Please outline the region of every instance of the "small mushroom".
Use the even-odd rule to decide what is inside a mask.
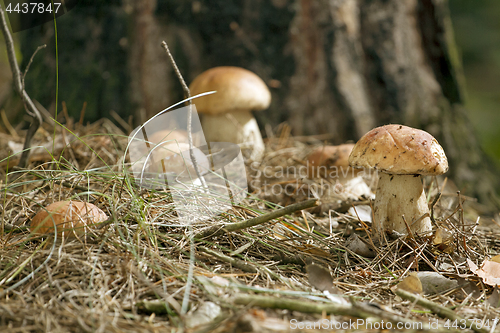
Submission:
[[[155,144],[158,144],[166,142],[167,143],[172,143],[177,142],[188,143],[188,136],[186,131],[180,130],[161,130],[154,133],[149,137],[148,136],[148,141]]]
[[[261,160],[264,150],[264,145],[259,127],[251,111],[259,111],[269,107],[271,99],[270,91],[264,82],[255,74],[245,69],[237,67],[224,66],[210,69],[200,74],[190,85],[191,94],[194,95],[210,91],[216,91],[217,93],[201,97],[193,100],[198,112],[204,114],[201,122],[207,141],[212,142],[230,142],[243,145],[250,153],[246,155],[251,159],[257,161]]]
[[[183,130],[174,130],[166,129],[155,132],[150,136],[148,136],[148,141],[154,145],[159,144],[182,143],[188,143],[188,135],[187,131]],[[205,144],[205,141],[201,139],[199,133],[192,133],[193,143],[194,146],[203,145]]]
[[[360,177],[365,171],[356,169],[349,166],[348,158],[355,144],[344,144],[336,146],[324,146],[316,148],[308,157],[307,161],[308,173],[308,178],[323,178],[328,180],[335,184],[334,191],[335,194],[343,193],[345,200],[357,200],[363,197],[368,198],[373,196],[371,189],[366,184],[364,180]]]
[[[349,166],[348,158],[355,144],[343,144],[336,146],[322,146],[315,149],[307,158],[308,174],[309,178],[323,178],[336,179],[342,182],[344,182],[357,176],[361,171],[353,168]]]
[[[435,138],[427,132],[401,125],[387,125],[373,129],[364,135],[355,145],[349,157],[350,166],[379,170],[379,178],[374,205],[374,215],[373,228],[377,237],[383,237],[383,232],[394,231],[400,234],[408,234],[408,226],[412,233],[425,233],[432,230],[432,225],[429,216],[429,209],[422,182],[421,175],[439,175],[445,173],[448,169],[448,163],[444,151]]]
[[[197,178],[190,152],[188,143],[178,142],[168,142],[154,148],[149,161],[155,164],[149,166],[147,172],[172,173],[177,177],[184,179],[195,179]],[[207,157],[200,149],[193,147],[193,151],[200,173],[203,174],[209,170],[209,161]]]
[[[75,201],[59,201],[49,205],[44,209],[40,210],[33,218],[30,225],[30,230],[36,234],[54,233],[54,223],[59,236],[74,236],[84,234],[88,232],[90,227],[94,225],[102,222],[108,219],[108,216],[100,209],[96,206],[90,203]]]

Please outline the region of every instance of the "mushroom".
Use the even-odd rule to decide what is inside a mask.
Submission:
[[[251,111],[259,111],[269,107],[271,99],[270,91],[264,82],[255,74],[243,68],[224,66],[210,69],[197,76],[190,86],[191,94],[195,95],[209,91],[216,91],[217,93],[197,98],[193,101],[198,111],[204,114],[201,123],[208,142],[230,142],[238,144],[244,143],[243,148],[250,149],[250,153],[246,155],[251,159],[257,161],[261,160],[264,150],[264,145],[259,127]]]
[[[148,136],[148,142],[155,144],[168,144],[177,142],[180,143],[188,143],[188,135],[187,131],[183,130],[174,130],[166,129],[155,132],[150,136]],[[205,144],[204,140],[201,139],[199,133],[192,133],[193,141],[193,145],[196,146]]]
[[[197,179],[193,162],[190,155],[189,144],[181,142],[168,142],[153,148],[150,159],[154,165],[149,165],[147,172],[170,173],[175,174],[175,177],[179,177],[183,179]],[[206,173],[209,169],[209,161],[207,157],[200,149],[193,147],[193,152],[201,174]]]
[[[374,215],[373,228],[378,239],[383,238],[383,232],[394,231],[400,234],[408,235],[408,226],[412,233],[425,233],[432,230],[432,225],[429,216],[429,209],[422,182],[421,175],[439,175],[445,173],[448,169],[448,163],[443,149],[432,135],[424,131],[401,125],[387,125],[373,129],[364,135],[355,145],[349,157],[350,166],[379,170],[379,178],[374,205]]]
[[[355,144],[342,144],[337,146],[322,146],[315,149],[308,157],[307,162],[309,178],[323,178],[331,181],[335,184],[334,191],[336,198],[341,192],[343,195],[343,199],[348,200],[348,199],[357,200],[363,197],[368,198],[374,197],[372,191],[360,176],[365,173],[361,170],[350,167],[348,158]]]
[[[327,145],[316,148],[307,158],[308,174],[308,178],[324,178],[337,179],[342,182],[344,182],[357,176],[360,171],[349,166],[348,158],[355,144],[343,144],[336,146],[331,146]]]
[[[154,133],[149,137],[148,136],[148,141],[153,143],[155,144],[159,144],[165,142],[171,143],[175,142],[179,142],[188,143],[188,136],[186,131],[180,130],[161,130]]]
[[[30,230],[36,234],[54,233],[54,224],[57,226],[57,235],[74,236],[87,233],[90,226],[100,223],[108,219],[108,216],[100,209],[96,206],[90,203],[75,201],[59,201],[49,205],[44,209],[40,210],[33,218],[30,225]]]

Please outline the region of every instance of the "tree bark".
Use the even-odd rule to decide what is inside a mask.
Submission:
[[[136,122],[143,123],[160,111],[167,107],[171,103],[172,105],[174,101],[168,92],[172,90],[172,82],[167,74],[172,72],[171,67],[167,69],[167,63],[165,55],[161,51],[160,47],[162,39],[161,27],[154,15],[157,0],[138,0],[130,2],[130,5],[133,9],[131,20],[131,45],[129,55],[129,65],[131,77],[130,87],[131,97],[131,101],[135,108],[133,112]]]

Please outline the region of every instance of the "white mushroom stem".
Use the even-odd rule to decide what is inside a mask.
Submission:
[[[373,225],[376,235],[382,235],[383,232],[390,231],[395,231],[401,234],[408,234],[407,227],[403,219],[404,217],[413,234],[426,232],[432,230],[432,225],[429,216],[429,210],[421,178],[419,175],[394,175],[380,172],[379,178],[374,206],[374,223]]]
[[[202,120],[202,125],[205,136],[208,142],[230,142],[238,144],[245,144],[241,147],[246,147],[249,152],[246,156],[255,161],[261,161],[264,150],[264,143],[257,123],[254,117],[250,111],[236,111],[219,115],[214,115],[204,114]],[[242,150],[245,154],[245,149]]]

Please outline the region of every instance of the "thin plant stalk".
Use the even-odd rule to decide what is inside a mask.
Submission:
[[[13,39],[7,24],[5,13],[0,4],[0,28],[4,36],[7,52],[9,62],[13,76],[14,86],[21,97],[25,106],[27,113],[33,118],[26,134],[22,155],[18,163],[18,167],[23,168],[27,167],[29,160],[31,141],[35,133],[43,122],[42,116],[28,94],[24,89],[23,82],[24,81],[16,59]],[[56,34],[57,36],[57,29]]]

